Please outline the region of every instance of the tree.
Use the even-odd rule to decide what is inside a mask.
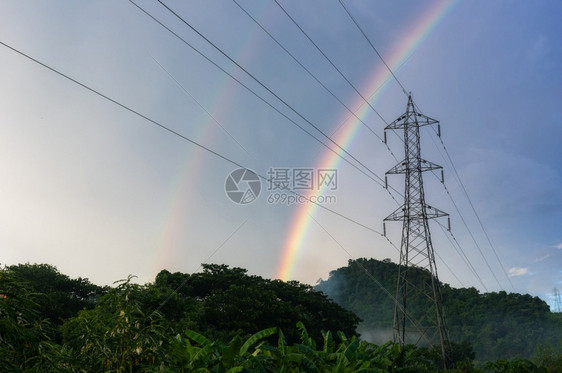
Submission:
[[[550,312],[546,303],[539,298],[524,294],[508,293],[504,291],[480,294],[476,288],[458,289],[440,283],[445,313],[450,336],[453,342],[458,342],[464,352],[468,346],[462,341],[470,341],[478,360],[512,359],[517,357],[530,358],[537,345],[544,344],[558,347],[562,342],[562,318]],[[373,259],[358,259],[349,261],[348,265],[331,272],[329,279],[320,283],[316,288],[323,291],[342,306],[352,311],[365,320],[359,327],[362,332],[392,328],[393,292],[396,285],[397,265],[386,260],[381,262]],[[429,307],[427,300],[411,297],[408,304],[408,312],[416,319]],[[415,278],[421,279],[430,274],[418,268],[411,268]],[[391,338],[388,333],[385,338]]]
[[[56,267],[46,264],[29,264],[23,264],[13,265],[7,268],[16,276],[26,282],[31,290],[37,294],[36,300],[41,318],[50,320],[54,325],[61,325],[63,321],[77,314],[77,312],[85,308],[89,309],[93,308],[97,299],[101,296],[106,293],[107,289],[101,287],[93,284],[87,279],[83,278],[72,279],[58,271]]]
[[[150,366],[157,366],[162,361],[168,337],[165,319],[157,311],[148,315],[143,312],[139,300],[139,293],[145,291],[144,287],[131,283],[129,277],[102,297],[93,309],[80,311],[77,316],[70,319],[62,326],[64,344],[72,347],[71,357],[81,369],[88,371],[141,371]]]
[[[174,302],[193,302],[193,298],[202,306],[202,317],[198,330],[213,335],[229,338],[239,332],[247,336],[269,327],[276,326],[284,330],[288,341],[297,341],[301,333],[296,328],[297,322],[301,321],[306,324],[314,338],[321,340],[321,330],[341,330],[350,335],[355,335],[357,326],[360,320],[357,316],[341,307],[310,286],[294,282],[284,282],[277,280],[270,280],[248,275],[246,270],[241,268],[230,268],[225,265],[208,264],[203,266],[203,272],[190,275],[174,274],[163,271],[159,273],[153,286],[161,290],[168,288],[168,293],[162,292],[160,302],[168,298]],[[172,311],[162,307],[164,314]],[[185,284],[175,293],[181,283]]]
[[[41,355],[40,346],[51,339],[52,330],[48,322],[41,319],[36,300],[38,295],[34,294],[28,283],[24,281],[13,271],[8,268],[3,268],[0,272],[0,371],[9,372],[15,372],[28,366],[31,360]]]

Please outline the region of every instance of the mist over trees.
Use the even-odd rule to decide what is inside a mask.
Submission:
[[[548,305],[538,297],[502,291],[489,293],[480,293],[476,288],[453,288],[446,284],[440,283],[447,323],[451,339],[457,343],[468,342],[473,346],[477,359],[482,361],[521,357],[529,358],[543,348],[562,348],[562,314],[550,312]],[[397,265],[388,260],[379,261],[374,259],[358,259],[349,261],[348,265],[331,272],[328,279],[318,284],[315,288],[329,295],[335,302],[357,314],[363,321],[358,328],[362,338],[376,343],[380,343],[392,337],[392,328],[394,304],[392,298],[395,290],[397,277]],[[431,306],[431,301],[420,296],[413,296],[408,301],[408,312],[415,317]],[[426,276],[430,274],[422,269],[411,268],[410,273],[414,278]]]

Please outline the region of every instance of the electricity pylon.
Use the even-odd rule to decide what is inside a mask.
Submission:
[[[556,313],[562,312],[562,301],[560,293],[558,289],[558,288],[555,287],[553,290],[554,305],[554,309],[553,312],[558,312]]]
[[[383,220],[386,221],[403,221],[398,278],[396,289],[393,328],[393,338],[395,343],[440,345],[444,363],[447,364],[447,353],[450,343],[441,298],[440,288],[428,220],[449,215],[444,212],[425,203],[425,199],[422,172],[440,169],[442,178],[442,167],[421,158],[420,150],[420,127],[435,124],[439,125],[438,121],[417,112],[410,93],[406,112],[386,127],[385,130],[403,130],[405,158],[385,174],[405,174],[405,189],[404,204]],[[408,299],[415,299],[417,303],[428,298],[431,310],[423,310],[421,317],[408,310]],[[429,276],[419,276],[419,269],[426,270]]]

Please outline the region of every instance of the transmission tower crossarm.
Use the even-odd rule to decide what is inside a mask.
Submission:
[[[423,114],[417,112],[413,108],[412,112],[408,112],[399,117],[395,120],[385,127],[385,130],[390,130],[403,129],[407,122],[414,118],[418,125],[418,127],[435,124],[441,124],[438,120],[434,119]]]
[[[429,205],[425,205],[425,217],[428,219],[432,219],[436,218],[449,216],[449,214]]]
[[[422,172],[440,169],[444,168],[443,167],[432,162],[420,158],[419,170],[418,171]],[[386,172],[386,174],[406,174],[409,170],[407,169],[408,163],[405,159]]]
[[[425,205],[423,212],[420,212],[417,214],[408,213],[407,208],[404,204],[397,209],[386,217],[383,221],[402,221],[406,218],[412,220],[433,219],[441,217],[448,217],[449,214],[429,205]]]
[[[406,213],[405,214],[406,206],[402,205],[384,219],[383,221],[401,221],[405,219]]]

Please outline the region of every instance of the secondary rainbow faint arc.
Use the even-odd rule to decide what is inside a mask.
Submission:
[[[443,0],[436,3],[420,17],[413,28],[398,41],[392,49],[393,51],[386,61],[391,70],[396,73],[413,52],[421,45],[440,22],[460,0]],[[297,261],[297,257],[302,248],[311,224],[313,215],[318,207],[312,203],[306,203],[298,207],[291,224],[281,254],[275,277],[285,281],[290,280]],[[369,99],[372,105],[381,97],[385,87],[391,82],[392,73],[381,63],[373,72],[367,80],[366,88],[362,92],[377,92]],[[345,149],[349,147],[361,125],[360,121],[346,112],[339,123],[346,122],[334,140],[338,144]],[[328,168],[326,169],[337,168],[341,158],[336,154],[328,150],[323,155],[321,160],[316,169]],[[371,114],[370,109],[361,98],[352,106],[358,108],[355,114],[365,122],[367,116]],[[321,193],[325,190],[325,186],[322,190],[313,192]]]
[[[166,205],[163,222],[158,236],[154,244],[156,248],[152,262],[151,271],[156,272],[171,265],[170,261],[176,256],[180,254],[181,237],[184,225],[189,223],[186,219],[191,216],[188,208],[190,199],[193,198],[193,181],[197,176],[204,165],[202,159],[203,153],[196,149],[187,146],[185,156],[178,165],[177,180],[171,183],[174,187],[169,194]],[[208,110],[217,118],[222,117],[221,113],[226,113],[231,109],[232,98],[235,94],[235,85],[225,85],[229,78],[225,76],[223,82],[218,84],[215,92],[211,95],[214,99]],[[263,40],[260,33],[252,32],[254,28],[248,27],[246,41],[236,53],[239,58],[251,58],[259,49]],[[216,129],[216,124],[210,117],[200,123],[192,123],[199,127],[192,136],[203,144],[211,144],[213,139],[212,127]],[[272,10],[276,7],[265,4],[257,12],[257,17],[270,21],[273,17]],[[187,101],[193,99],[186,97]]]

